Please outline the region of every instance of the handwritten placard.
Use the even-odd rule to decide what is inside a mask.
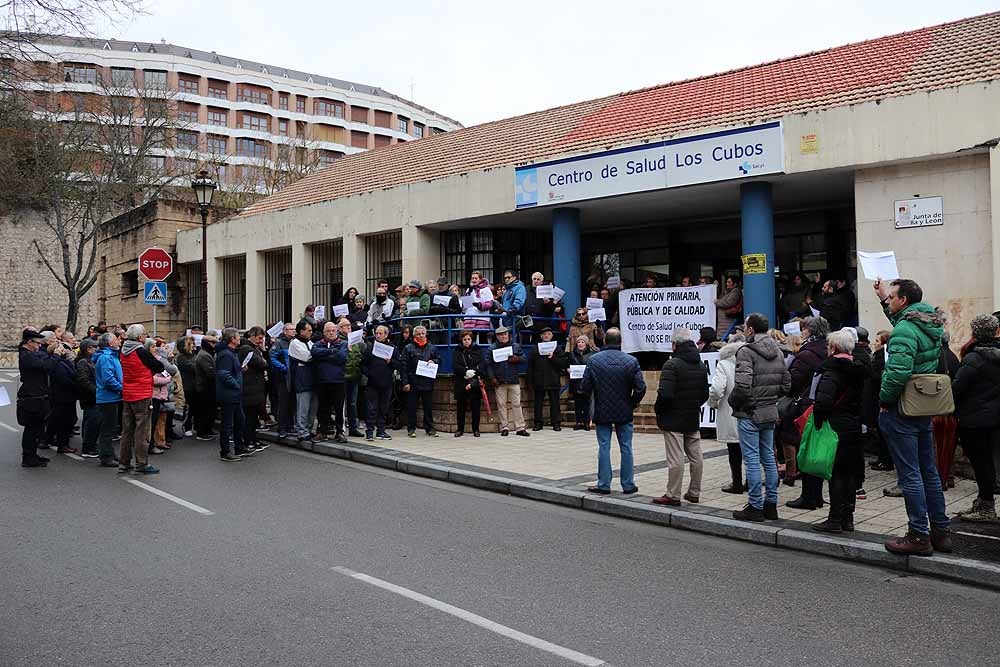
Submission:
[[[585,364],[578,365],[574,364],[569,366],[569,375],[570,379],[582,379],[586,368]]]
[[[333,315],[336,317],[344,317],[348,316],[349,312],[349,304],[341,304],[333,306]]]
[[[607,289],[619,289],[621,286],[621,281],[619,276],[609,276],[606,285]]]
[[[420,309],[420,301],[409,301],[406,305],[407,311],[410,312],[416,311]]]
[[[438,368],[437,364],[432,361],[418,361],[416,370],[416,374],[419,376],[425,377],[433,379],[437,377]]]
[[[556,341],[551,341],[547,342],[538,342],[538,352],[540,355],[547,356],[554,352],[558,344]]]
[[[605,310],[602,306],[602,308],[592,309],[588,310],[588,322],[594,323],[592,322],[605,321],[607,319]]]
[[[473,307],[473,304],[476,303],[476,297],[472,295],[468,295],[460,297],[460,302],[462,309],[466,311]]]
[[[598,298],[591,298],[593,297],[587,299],[586,306],[588,310],[603,309],[604,303],[602,299]]]
[[[316,305],[314,311],[314,318],[318,320],[323,320],[326,318],[326,314],[325,305]]]
[[[373,346],[372,354],[387,361],[390,361],[396,349],[392,346],[376,341]]]
[[[554,298],[552,285],[540,285],[535,288],[536,293],[536,297],[540,299],[550,299]]]
[[[364,333],[363,331],[359,330],[350,332],[347,337],[349,346],[353,346],[363,341]]]
[[[450,295],[435,295],[433,298],[433,303],[440,306],[449,307],[451,299]]]
[[[278,336],[283,330],[284,326],[284,322],[279,321],[273,326],[266,331],[268,335],[273,338]]]
[[[498,363],[506,361],[511,357],[513,353],[512,346],[508,346],[501,348],[496,348],[492,350],[493,361]]]
[[[786,335],[791,336],[801,336],[801,327],[799,321],[795,321],[787,323],[783,326],[783,331]]]
[[[555,301],[561,301],[566,292],[562,289],[558,287],[553,286],[552,294]]]

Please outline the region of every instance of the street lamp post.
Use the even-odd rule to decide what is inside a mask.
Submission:
[[[207,219],[214,192],[217,187],[216,183],[210,178],[206,170],[201,170],[197,178],[193,179],[191,186],[195,193],[202,220],[202,272],[203,296],[204,302],[202,327],[207,333],[209,324],[208,319],[208,297],[207,244]]]

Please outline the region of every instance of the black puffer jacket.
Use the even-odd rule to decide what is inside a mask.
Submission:
[[[96,382],[96,370],[91,357],[81,356],[75,360],[76,378],[77,390],[81,408],[87,408],[96,405],[96,395],[97,391]]]
[[[42,349],[31,352],[22,345],[19,349],[19,361],[20,385],[16,396],[20,399],[42,398],[47,399],[49,395],[49,373],[55,362],[55,358]]]
[[[811,389],[814,374],[818,372],[823,362],[827,357],[827,343],[825,337],[811,340],[802,346],[789,367],[791,386],[789,395],[795,397],[808,397]]]
[[[670,432],[688,433],[698,431],[700,426],[700,408],[708,399],[709,387],[706,369],[702,363],[696,345],[693,341],[685,341],[676,346],[671,357],[662,367],[657,398],[654,406],[658,427],[662,430]]]
[[[267,397],[267,389],[266,374],[268,363],[263,350],[245,341],[239,348],[237,354],[241,364],[248,354],[254,354],[243,368],[243,401],[245,405],[256,406],[265,404]]]
[[[1000,422],[1000,342],[992,341],[987,343],[978,343],[965,354],[954,380],[952,390],[956,408],[955,415],[961,428],[995,428]]]
[[[818,428],[828,420],[837,434],[857,434],[861,432],[861,409],[863,390],[866,377],[866,368],[862,361],[835,356],[827,358],[821,366],[822,375],[818,383],[814,405],[814,422]]]
[[[536,353],[531,356],[528,365],[528,380],[535,389],[558,389],[561,384],[561,375],[569,367],[569,358],[565,351],[557,345],[552,357]]]

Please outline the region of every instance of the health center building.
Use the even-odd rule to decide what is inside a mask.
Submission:
[[[971,317],[998,309],[1000,286],[1000,13],[993,13],[736,70],[582,102],[349,155],[207,230],[209,326],[268,324],[297,317],[307,303],[330,304],[350,285],[370,295],[379,276],[397,282],[441,276],[463,285],[475,269],[497,282],[505,268],[542,272],[564,289],[569,309],[581,303],[585,286],[617,273],[627,283],[639,284],[647,277],[743,274],[746,310],[775,315],[775,275],[801,271],[858,280],[859,321],[874,331],[887,325],[868,282],[857,268],[857,251],[895,251],[900,273],[921,283],[927,301],[946,310],[953,341],[966,341]],[[178,234],[177,257],[193,279],[180,286],[188,300],[200,299],[201,233],[192,229]]]

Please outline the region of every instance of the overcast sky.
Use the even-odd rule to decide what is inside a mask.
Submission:
[[[102,36],[171,43],[378,86],[404,97],[412,97],[416,102],[470,125],[618,92],[726,70],[992,11],[1000,8],[998,0],[893,0],[861,2],[744,1],[714,0],[695,2],[608,0],[407,1],[383,0],[375,2],[220,0],[146,0],[147,14],[102,31]]]

